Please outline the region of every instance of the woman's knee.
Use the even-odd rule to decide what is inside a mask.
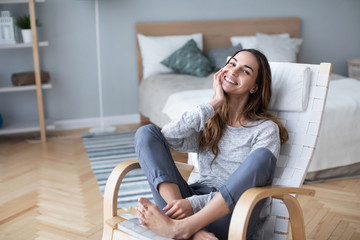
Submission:
[[[260,171],[261,169],[262,175],[266,178],[262,180],[268,179],[265,185],[271,184],[273,177],[276,165],[277,158],[274,155],[271,151],[266,148],[261,148],[254,150],[253,154],[254,158],[252,159],[256,161],[257,167]]]
[[[151,124],[140,127],[136,132],[135,135],[135,148],[137,148],[137,146],[143,146],[145,143],[146,145],[152,142],[157,132],[161,132],[160,131],[155,125]]]
[[[277,159],[276,158],[272,152],[266,148],[259,148],[255,150],[254,150],[252,154],[253,157],[258,161],[260,165],[265,166],[263,165],[268,166],[275,167]]]

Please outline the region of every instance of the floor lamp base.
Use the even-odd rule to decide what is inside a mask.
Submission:
[[[102,127],[92,128],[88,131],[91,133],[95,134],[108,133],[115,132],[117,130],[116,127],[110,126],[106,126]]]

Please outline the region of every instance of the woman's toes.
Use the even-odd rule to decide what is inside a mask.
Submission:
[[[139,204],[140,204],[146,208],[149,207],[147,206],[152,204],[147,198],[141,197],[138,199]]]

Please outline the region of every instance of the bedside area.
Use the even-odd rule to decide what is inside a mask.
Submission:
[[[360,58],[355,58],[357,59],[350,59],[347,61],[348,65],[348,75],[350,78],[354,78],[358,80],[360,80]]]

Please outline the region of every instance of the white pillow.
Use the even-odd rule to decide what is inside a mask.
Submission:
[[[293,38],[271,37],[264,34],[258,33],[256,36],[257,40],[258,48],[268,59],[268,61],[285,62],[297,62],[297,54],[299,53],[300,47],[303,41],[302,39],[298,38]]]
[[[282,111],[292,111],[301,112],[306,110],[308,104],[309,98],[309,91],[311,76],[311,69],[304,65],[294,63],[274,62],[269,62],[271,70],[272,76],[272,96],[269,105],[269,109],[273,110]]]
[[[243,49],[249,49],[254,48],[252,49],[257,49],[258,45],[257,44],[257,39],[256,35],[252,36],[234,36],[230,37],[230,40],[232,44],[232,46],[235,46],[239,44],[239,43],[241,44]],[[275,34],[269,35],[267,36],[274,37],[279,37],[286,38],[290,38],[290,34],[288,33],[285,33],[281,34]]]
[[[147,78],[151,75],[162,73],[169,73],[173,72],[173,70],[159,63],[175,51],[184,45],[188,40],[193,39],[201,51],[203,49],[202,36],[201,32],[196,34],[188,35],[162,36],[146,36],[138,33],[138,40],[142,58],[143,70],[143,78]]]

